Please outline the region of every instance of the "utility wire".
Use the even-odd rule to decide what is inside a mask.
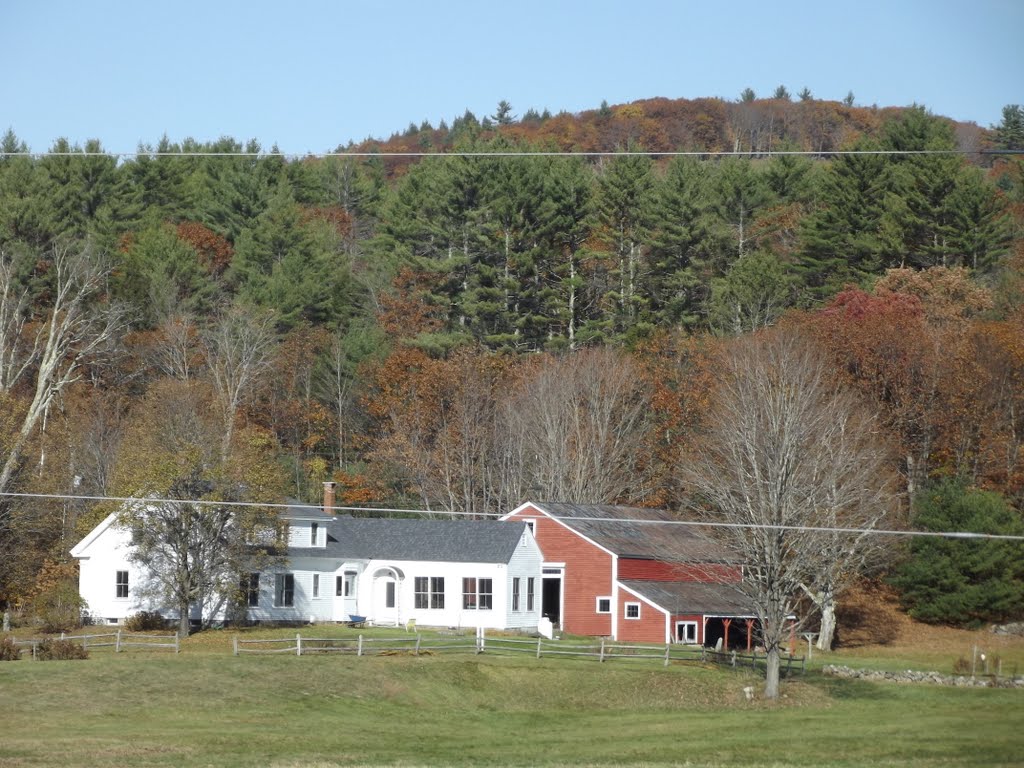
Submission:
[[[1024,535],[996,534],[962,531],[943,532],[868,528],[847,528],[843,527],[721,522],[685,520],[666,520],[628,517],[616,518],[576,516],[567,519],[552,514],[555,520],[597,522],[609,524],[622,523],[693,527],[850,534],[865,535],[883,535],[901,537],[920,537],[968,540],[991,540],[1024,542]],[[172,499],[161,497],[126,497],[31,493],[3,492],[0,496],[26,498],[95,501],[111,501],[136,504],[152,504],[167,503],[221,506],[258,507],[288,509],[323,509],[317,505],[302,503],[297,504],[223,501],[184,499]],[[434,510],[346,506],[333,505],[329,508],[331,512],[353,512],[378,514],[383,513],[390,514],[394,513],[449,517],[498,518],[506,516],[501,513],[476,513]]]
[[[138,150],[131,152],[88,151],[0,152],[0,158],[94,157],[129,158],[147,157],[152,158],[245,158],[256,159],[279,158],[288,160],[338,158],[374,158],[383,159],[396,158],[411,159],[415,158],[544,157],[591,157],[595,158],[631,156],[658,157],[749,157],[763,158],[777,155],[794,156],[828,157],[855,155],[1022,155],[1024,150],[983,150],[951,149],[947,150],[839,150],[703,151],[660,151],[634,150],[612,151],[497,151],[460,151],[444,152],[406,151],[398,152],[376,151],[350,151],[317,153],[271,152],[206,152],[202,151],[166,152]]]

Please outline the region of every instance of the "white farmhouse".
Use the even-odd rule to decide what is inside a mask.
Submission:
[[[376,625],[405,625],[411,620],[422,626],[471,627],[536,630],[540,616],[541,552],[529,528],[521,522],[336,517],[316,507],[295,504],[287,509],[288,543],[286,560],[280,566],[243,575],[249,619],[268,622],[340,622],[364,620]],[[131,536],[111,514],[70,551],[80,562],[80,592],[95,622],[116,624],[140,610],[154,610],[174,619],[178,612],[154,601],[146,569],[130,560]]]

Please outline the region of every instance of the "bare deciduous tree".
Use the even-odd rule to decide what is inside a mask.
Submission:
[[[641,379],[629,357],[612,349],[593,349],[550,360],[532,379],[525,379],[506,414],[510,419],[505,438],[511,442],[522,440],[524,445],[514,449],[502,449],[506,456],[522,456],[526,465],[520,470],[528,479],[527,487],[542,499],[584,503],[606,503],[631,500],[631,489],[638,487],[639,458],[648,422],[649,405]]]
[[[120,335],[126,326],[124,314],[116,307],[98,301],[104,289],[109,268],[105,260],[88,245],[63,244],[54,247],[46,260],[52,282],[46,314],[40,321],[30,344],[26,339],[24,323],[26,307],[22,298],[14,299],[12,291],[20,290],[13,283],[14,273],[6,257],[0,257],[0,357],[3,370],[2,392],[6,392],[32,371],[35,375],[32,398],[8,449],[0,475],[0,491],[6,491],[20,462],[26,442],[56,398],[81,376],[82,363]]]
[[[220,454],[217,438],[222,425],[202,384],[166,380],[153,385],[146,399],[135,408],[119,454],[115,475],[119,493],[145,500],[127,503],[119,513],[119,523],[131,533],[133,546],[129,556],[147,574],[140,592],[177,611],[181,633],[189,633],[190,616],[197,615],[202,623],[210,620],[237,594],[241,574],[277,561],[269,548],[255,545],[280,543],[272,536],[264,540],[264,534],[278,534],[278,517],[272,509],[254,503],[239,505],[224,502],[278,502],[281,476],[275,460],[276,445],[266,433],[240,431],[226,461]]]
[[[232,442],[237,411],[246,401],[258,379],[270,366],[274,337],[273,316],[241,308],[232,308],[222,314],[215,325],[205,336],[208,366],[223,424],[222,457],[226,457]]]
[[[768,660],[765,696],[778,698],[780,652],[789,637],[789,617],[795,613],[797,597],[802,591],[814,597],[832,618],[836,590],[847,573],[854,572],[864,555],[868,534],[833,530],[840,527],[868,531],[889,513],[893,495],[875,418],[864,410],[852,394],[836,385],[819,355],[795,334],[773,333],[739,339],[725,357],[702,454],[683,472],[693,494],[693,507],[711,520],[740,525],[713,529],[720,540],[744,562],[744,579],[738,586],[757,607]]]

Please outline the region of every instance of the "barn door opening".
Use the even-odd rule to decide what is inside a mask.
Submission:
[[[561,626],[562,588],[562,570],[545,568],[542,579],[541,612],[543,616],[548,618],[554,625]]]

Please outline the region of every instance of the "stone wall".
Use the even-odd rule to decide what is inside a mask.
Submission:
[[[965,676],[945,675],[933,671],[925,672],[909,670],[897,672],[862,669],[854,669],[846,666],[829,664],[822,667],[822,674],[844,678],[853,678],[874,681],[884,681],[900,683],[925,683],[961,687],[997,687],[1024,688],[1024,677],[997,679],[993,676]]]

